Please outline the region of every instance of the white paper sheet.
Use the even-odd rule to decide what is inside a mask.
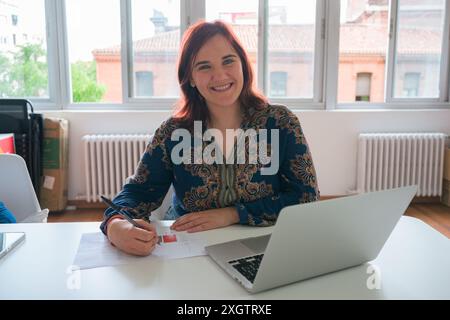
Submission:
[[[182,258],[202,255],[206,255],[205,249],[205,245],[204,241],[199,238],[195,233],[191,234],[184,232],[175,232],[170,230],[169,227],[164,225],[161,222],[156,225],[157,229],[157,233],[160,238],[160,242],[155,249],[152,254],[158,256],[170,259],[178,258]]]
[[[206,255],[205,249],[205,243],[195,234],[188,234],[185,232],[174,232],[169,229],[168,225],[163,222],[156,225],[158,234],[161,240],[160,244],[157,244],[155,249],[149,257],[139,257],[127,254],[119,250],[112,245],[104,234],[100,232],[94,233],[88,233],[82,234],[78,250],[74,259],[74,265],[81,269],[88,269],[109,266],[113,266],[135,262],[144,259],[153,259],[156,257],[160,257],[164,259],[173,259],[191,257],[195,256]]]

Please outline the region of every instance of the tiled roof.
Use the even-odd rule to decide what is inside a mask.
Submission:
[[[346,24],[341,26],[340,39],[340,52],[346,54],[369,54],[384,55],[388,44],[387,27],[361,24]],[[308,53],[313,51],[314,38],[313,25],[271,25],[269,29],[269,53]],[[441,34],[437,31],[418,29],[400,29],[398,46],[400,54],[440,54]],[[150,38],[134,41],[134,53],[143,55],[147,54],[170,53],[176,54],[179,49],[179,30],[157,34]],[[253,25],[234,25],[233,28],[248,52],[253,53],[257,52],[257,27]],[[120,55],[120,45],[107,48],[93,50],[93,55]]]

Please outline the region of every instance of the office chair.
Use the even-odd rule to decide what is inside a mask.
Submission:
[[[18,223],[22,222],[47,222],[48,210],[42,210],[38,201],[26,164],[23,158],[15,154],[0,154],[0,199],[5,205],[14,215]]]
[[[15,141],[16,153],[24,158],[31,177],[32,183],[36,193],[39,197],[41,179],[43,170],[42,160],[43,140],[43,119],[42,114],[35,113],[31,102],[25,99],[6,99],[0,98],[0,133],[13,133]]]

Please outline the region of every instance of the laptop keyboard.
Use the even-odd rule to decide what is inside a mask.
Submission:
[[[230,261],[228,263],[230,264],[240,273],[247,279],[252,283],[254,282],[259,267],[264,254],[260,254],[256,255],[239,259]]]

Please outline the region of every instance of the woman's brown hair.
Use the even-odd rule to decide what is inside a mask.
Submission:
[[[177,108],[174,114],[174,118],[181,123],[181,126],[192,130],[194,121],[200,121],[204,124],[209,117],[209,112],[205,101],[196,87],[191,87],[190,82],[192,75],[193,63],[199,51],[206,42],[213,37],[220,34],[228,40],[238,55],[241,61],[243,74],[243,88],[238,99],[243,110],[247,111],[249,107],[260,109],[266,107],[268,102],[264,95],[259,92],[254,86],[254,76],[250,60],[247,54],[231,26],[219,20],[211,22],[200,21],[188,28],[183,36],[178,63],[178,78],[181,90],[181,97],[177,104]]]

